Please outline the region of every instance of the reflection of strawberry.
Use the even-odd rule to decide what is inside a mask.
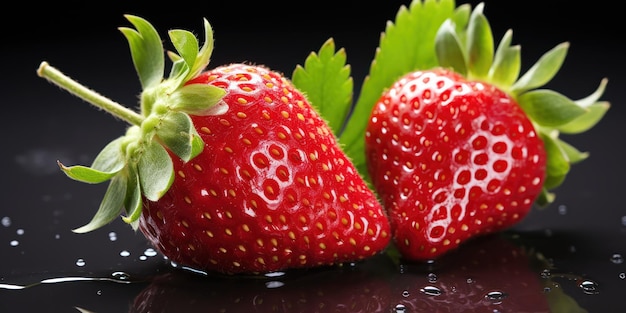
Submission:
[[[386,259],[380,262],[388,262],[385,256],[373,258],[378,267],[372,267],[365,263],[350,266],[298,272],[276,273],[285,275],[245,277],[235,279],[231,277],[219,276],[205,277],[178,272],[166,273],[155,278],[141,293],[136,296],[130,312],[135,313],[183,312],[187,313],[202,312],[337,312],[389,313],[390,295],[386,277],[390,274],[385,272],[392,268],[392,264],[379,263],[378,259]]]
[[[595,124],[608,108],[608,103],[595,102],[603,92],[604,84],[590,97],[575,102],[553,91],[537,89],[549,81],[562,65],[568,45],[563,43],[547,53],[524,75],[518,79],[520,64],[519,47],[510,45],[511,33],[506,34],[494,55],[491,31],[482,11],[482,3],[466,19],[460,18],[457,26],[450,19],[443,23],[436,38],[436,49],[440,66],[411,72],[401,77],[384,92],[372,110],[365,137],[367,165],[374,186],[389,213],[396,245],[404,257],[416,260],[436,259],[473,236],[501,231],[515,225],[527,215],[534,203],[545,205],[553,199],[548,190],[561,185],[572,164],[587,156],[558,138],[559,132],[576,133],[586,130]]]
[[[247,273],[268,272],[290,268],[312,267],[360,260],[373,256],[385,248],[390,239],[389,223],[380,204],[336,142],[333,132],[308,101],[284,76],[261,66],[238,64],[206,69],[213,47],[212,29],[205,20],[205,44],[200,48],[194,35],[184,30],[171,30],[169,34],[178,53],[169,54],[174,63],[169,78],[163,80],[164,52],[160,38],[150,23],[136,16],[126,16],[136,29],[120,28],[129,41],[134,63],[142,84],[140,115],[75,84],[44,62],[37,73],[131,123],[125,135],[113,141],[99,154],[91,167],[61,165],[62,170],[71,178],[88,183],[111,181],[101,206],[91,222],[75,231],[88,232],[103,226],[125,212],[124,220],[142,232],[154,246],[173,262],[200,270],[227,273]]]
[[[542,257],[526,247],[519,245],[505,235],[494,234],[473,240],[429,265],[421,263],[407,263],[403,265],[405,271],[393,285],[395,295],[405,292],[409,296],[400,298],[397,302],[407,308],[406,312],[429,312],[436,313],[453,312],[458,313],[469,312],[514,312],[518,313],[563,312],[585,312],[576,302],[557,288],[550,291],[543,290],[550,283],[540,275],[542,271],[534,266],[541,264],[548,268]]]

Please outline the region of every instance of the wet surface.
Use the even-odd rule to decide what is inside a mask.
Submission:
[[[560,32],[546,33],[528,45],[528,62],[532,62],[536,51],[542,52],[566,38],[573,44],[562,74],[556,78],[553,87],[576,98],[589,94],[604,75],[610,78],[605,98],[613,104],[606,118],[590,132],[567,139],[582,150],[592,151],[589,159],[574,166],[565,184],[557,190],[557,201],[547,209],[533,211],[521,224],[503,234],[475,240],[445,258],[429,264],[411,264],[380,256],[362,263],[255,277],[228,278],[177,268],[152,249],[142,236],[120,221],[88,234],[74,234],[70,230],[82,225],[92,217],[106,186],[87,185],[72,181],[59,171],[56,162],[89,164],[104,144],[124,132],[126,126],[36,77],[35,70],[44,59],[84,83],[122,103],[134,105],[140,88],[123,38],[114,28],[124,23],[120,11],[105,25],[94,26],[97,36],[69,36],[56,41],[48,37],[67,28],[54,28],[52,19],[40,21],[47,37],[21,36],[8,37],[10,49],[3,49],[0,54],[7,62],[5,70],[12,75],[9,83],[1,85],[5,109],[0,126],[4,141],[0,160],[4,166],[0,210],[0,312],[317,312],[501,312],[617,312],[626,310],[626,261],[626,206],[623,199],[626,168],[623,164],[626,111],[624,107],[625,63],[614,42],[587,36],[576,37],[577,22],[561,24]],[[274,37],[251,44],[227,37],[225,20],[217,21],[214,64],[247,60],[265,63],[287,73],[331,35],[346,48],[358,84],[376,45],[384,20],[392,18],[397,6],[393,5],[377,25],[357,18],[366,28],[337,28],[339,24],[329,25],[289,43]],[[199,30],[201,15],[170,21],[161,13],[155,23]],[[509,17],[510,26],[522,28],[526,15]],[[486,2],[486,16],[494,16],[498,2]],[[536,34],[520,31],[522,45]],[[589,31],[603,31],[602,24],[587,23]],[[577,12],[579,19],[587,15]]]

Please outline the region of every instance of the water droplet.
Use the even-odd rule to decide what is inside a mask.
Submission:
[[[124,272],[119,271],[117,272],[113,272],[111,275],[115,280],[126,281],[130,279],[130,275]]]
[[[559,205],[558,208],[558,213],[561,215],[565,215],[567,212],[567,207],[564,205]]]
[[[626,273],[622,272],[619,274],[619,278],[622,279],[626,279]]]
[[[130,252],[126,250],[123,250],[120,252],[120,256],[125,257],[126,257],[130,256]]]
[[[548,279],[551,275],[551,273],[549,269],[544,269],[541,273],[541,278],[546,279]]]
[[[117,239],[117,234],[115,232],[111,232],[107,235],[109,236],[109,240],[112,241],[116,241]]]
[[[287,273],[278,271],[277,272],[273,272],[267,273],[263,276],[270,277],[280,277],[285,275]]]
[[[86,263],[84,259],[80,258],[76,261],[76,265],[80,267],[86,266],[85,265]]]
[[[405,299],[406,298],[410,296],[410,292],[408,290],[404,290],[402,293],[402,295]]]
[[[23,230],[25,229],[17,229],[16,232],[17,235],[23,235],[25,231]]]
[[[420,289],[421,292],[427,295],[432,296],[438,296],[442,294],[442,291],[438,288],[434,286],[427,286],[425,287]]]
[[[475,282],[474,281],[472,278],[467,278],[467,281],[466,279],[467,284],[471,284]]]
[[[430,283],[434,283],[436,282],[438,277],[437,276],[437,275],[433,273],[429,273],[428,276],[428,280]]]
[[[584,293],[589,294],[598,294],[599,292],[597,283],[593,281],[589,280],[581,280],[583,281],[579,281],[578,286],[582,289]]]
[[[152,248],[149,248],[144,251],[144,255],[148,257],[153,257],[157,255],[157,254],[156,250]]]
[[[506,293],[499,291],[491,291],[485,295],[485,298],[495,304],[499,304],[508,296]]]
[[[576,252],[576,248],[573,244],[572,246],[570,246],[569,250],[571,253],[575,253]]]
[[[621,221],[623,226],[626,226],[626,215],[624,216],[622,216]]]
[[[406,306],[402,304],[397,304],[394,309],[394,313],[406,313],[407,311]]]
[[[143,255],[142,254],[139,258],[139,260],[143,261],[147,260],[147,256]]]
[[[13,241],[10,241],[10,245],[13,247],[17,246],[19,245],[19,241],[15,240],[11,240]]]
[[[95,293],[99,296],[103,295],[102,294],[102,290],[99,290]]]
[[[544,293],[548,293],[551,292],[551,288],[549,287],[544,287]]]
[[[267,289],[268,288],[270,289],[282,287],[284,284],[283,282],[277,281],[270,281],[265,283]]]
[[[56,239],[60,239],[61,235],[60,237],[60,234],[55,234],[54,238]]]
[[[400,264],[399,267],[399,273],[402,274],[406,273],[408,270],[408,269],[407,265],[403,264]]]
[[[616,253],[612,255],[610,259],[612,263],[617,264],[622,264],[624,261],[624,259],[622,255],[618,253]]]
[[[6,216],[1,219],[1,224],[5,227],[9,227],[11,224],[11,218]]]

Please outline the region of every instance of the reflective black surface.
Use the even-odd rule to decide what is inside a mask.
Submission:
[[[605,119],[588,133],[566,139],[575,146],[592,153],[589,159],[574,166],[565,184],[558,189],[556,203],[544,210],[534,210],[521,224],[504,234],[479,240],[433,264],[394,264],[384,257],[338,268],[279,274],[274,277],[231,278],[207,276],[175,268],[148,246],[143,237],[119,221],[90,234],[73,234],[70,230],[90,220],[106,187],[71,181],[59,171],[56,162],[89,164],[104,144],[123,133],[127,126],[35,76],[39,62],[45,60],[81,82],[122,103],[135,106],[140,89],[125,39],[115,28],[128,25],[121,14],[128,13],[144,16],[158,28],[164,38],[168,28],[182,28],[200,32],[204,16],[214,25],[216,44],[212,65],[245,61],[263,64],[288,74],[329,37],[335,38],[336,45],[346,49],[357,88],[366,73],[387,20],[393,19],[402,1],[380,1],[366,6],[361,13],[356,10],[357,1],[346,3],[344,8],[334,8],[335,3],[323,1],[304,5],[255,3],[250,6],[221,3],[188,8],[133,4],[128,6],[93,3],[83,8],[56,3],[30,7],[17,3],[20,23],[2,21],[4,36],[0,52],[3,62],[1,129],[4,172],[0,198],[0,312],[79,312],[79,308],[91,312],[222,312],[347,312],[403,312],[449,312],[520,312],[523,305],[527,312],[547,312],[550,302],[589,312],[619,312],[625,309],[626,258],[626,209],[623,198],[626,185],[624,159],[626,63],[623,56],[623,26],[618,26],[617,5],[604,0],[581,8],[555,1],[552,7],[540,6],[538,1],[486,1],[485,12],[497,37],[508,28],[514,28],[514,41],[521,44],[524,64],[531,65],[541,54],[562,41],[570,41],[571,48],[563,68],[549,87],[576,99],[591,93],[604,76],[610,79],[604,98],[613,105]],[[579,312],[553,308],[552,312]]]

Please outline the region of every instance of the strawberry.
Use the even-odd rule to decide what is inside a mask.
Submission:
[[[365,133],[365,157],[373,185],[389,214],[395,244],[401,254],[409,260],[428,260],[438,258],[471,238],[508,229],[521,221],[535,204],[546,207],[555,196],[549,191],[562,183],[571,165],[588,156],[558,138],[559,133],[575,134],[587,130],[601,118],[609,106],[607,102],[596,102],[603,92],[606,79],[590,97],[574,101],[554,91],[538,88],[548,82],[561,66],[569,44],[564,42],[548,52],[519,79],[520,51],[519,46],[511,46],[511,31],[507,32],[494,54],[490,28],[480,3],[468,16],[459,18],[465,10],[443,22],[434,39],[438,64],[429,68],[413,70],[400,76],[380,97],[372,109]]]
[[[154,27],[142,18],[126,15],[136,29],[120,28],[129,42],[134,63],[142,83],[141,112],[136,113],[75,83],[44,61],[39,69],[39,75],[131,123],[126,133],[106,146],[90,166],[59,164],[64,173],[71,178],[88,183],[110,182],[101,205],[90,223],[73,231],[80,233],[93,231],[122,216],[123,220],[139,230],[165,256],[177,265],[203,271],[229,274],[270,272],[292,268],[314,267],[363,260],[383,250],[390,240],[390,226],[382,207],[339,146],[330,128],[302,94],[281,74],[259,65],[233,64],[206,69],[213,47],[212,29],[205,19],[205,44],[199,49],[198,41],[191,32],[176,29],[168,32],[177,52],[168,52],[173,64],[169,78],[163,80],[164,56],[162,43]]]

